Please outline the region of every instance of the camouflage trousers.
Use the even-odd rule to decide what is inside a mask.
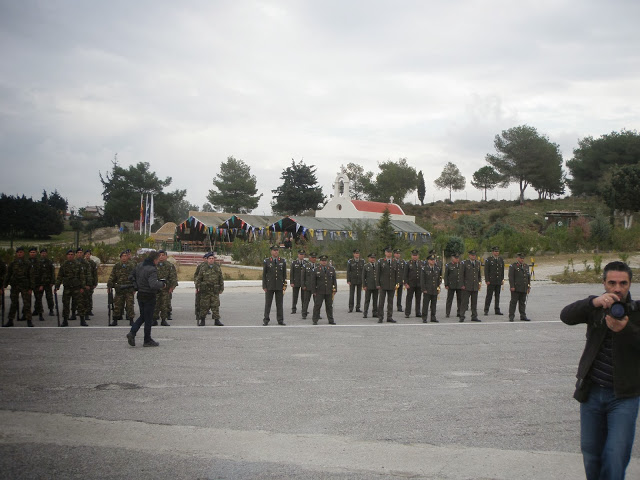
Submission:
[[[200,293],[199,314],[201,315],[200,319],[205,318],[210,308],[213,320],[220,320],[220,315],[219,311],[220,303],[219,294],[211,292],[203,291]]]
[[[38,286],[34,292],[35,299],[34,310],[37,314],[43,314],[43,301],[42,303],[43,296],[46,296],[47,306],[51,312],[54,308],[54,303],[52,289],[52,285],[44,285],[43,290],[39,290]]]
[[[113,314],[116,319],[122,319],[123,310],[127,309],[126,310],[126,319],[133,319],[135,314],[134,309],[134,289],[120,289],[116,288],[115,291],[114,306],[114,310]]]
[[[85,290],[83,292],[84,299],[86,306],[86,313],[92,312],[93,308],[93,296],[94,290],[92,287],[91,289]]]
[[[167,290],[162,290],[157,293],[156,302],[155,308],[153,314],[153,319],[157,321],[160,317],[162,320],[166,320],[171,312],[171,293]]]
[[[80,299],[81,295],[80,288],[68,287],[64,287],[62,299],[63,299],[63,319],[69,319],[71,308],[71,302],[73,301],[74,305],[78,308],[78,312],[80,315],[84,315],[84,310],[81,310],[82,301],[81,303]]]
[[[32,319],[31,302],[31,295],[27,287],[20,287],[12,286],[10,290],[10,297],[11,303],[8,316],[9,321],[10,319],[12,321],[18,310],[19,300],[19,296],[23,297],[22,298],[23,304],[22,313],[25,319],[29,321]]]

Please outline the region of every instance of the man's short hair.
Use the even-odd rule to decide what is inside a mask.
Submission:
[[[632,279],[632,271],[630,267],[625,263],[621,261],[614,261],[609,263],[604,267],[603,274],[603,281],[606,281],[606,278],[609,271],[627,272],[630,282]]]

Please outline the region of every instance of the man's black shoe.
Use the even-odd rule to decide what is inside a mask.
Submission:
[[[391,323],[395,323],[397,322],[393,319],[391,318],[386,320],[388,321],[387,322]]]
[[[87,315],[88,316],[94,316],[94,314],[91,310]]]
[[[361,313],[363,311],[359,308],[355,308],[357,309],[355,310],[357,313]]]
[[[481,322],[481,320],[480,319],[476,317],[477,318],[471,318],[471,321],[474,322]]]
[[[460,318],[459,321],[459,323],[463,323],[465,321],[464,318]]]
[[[34,326],[31,320],[32,319],[28,319],[27,321],[27,325],[28,327],[32,327]]]
[[[313,322],[313,325],[317,325],[318,323],[317,319],[316,321],[315,319]]]
[[[328,324],[332,325],[336,325],[335,321],[329,321]]]
[[[168,313],[167,318],[168,321],[172,321],[172,317],[171,313]]]
[[[296,314],[296,309],[292,309],[291,312],[291,314]]]
[[[38,319],[39,317],[39,321],[44,321],[44,318],[42,313],[40,315],[39,313]]]
[[[509,320],[509,322],[514,322],[514,318],[510,317]]]
[[[367,318],[368,317],[367,313],[364,313],[363,316],[363,318]]]
[[[484,311],[484,315],[487,316],[488,315],[488,311]]]
[[[53,310],[49,310],[49,316],[56,316]]]
[[[223,326],[225,325],[221,323],[219,319],[216,319],[214,323],[215,326]]]
[[[61,325],[61,327],[68,327],[68,321],[65,319],[64,319]]]
[[[380,319],[379,318],[378,323],[383,323],[383,321],[384,320]]]
[[[422,323],[428,323],[428,322],[425,318],[424,320],[423,318]]]
[[[108,325],[110,326],[116,326],[118,325],[116,320],[113,320],[115,321],[111,321],[113,322]]]
[[[521,318],[520,321],[531,321],[531,319],[527,317],[523,318]]]
[[[403,312],[403,308],[401,307],[397,307],[397,311],[399,312]]]
[[[83,326],[89,326],[84,319],[82,319],[80,325]]]
[[[268,325],[270,320],[264,319],[263,321],[263,325],[266,326]]]
[[[434,323],[439,323],[439,321],[435,318],[431,318],[431,319],[430,321]]]
[[[160,344],[152,339],[143,343],[143,347],[156,347]]]
[[[286,324],[282,321],[283,322],[278,322],[278,326],[279,325],[285,326]]]
[[[349,308],[348,313],[352,313],[353,312],[353,308]]]
[[[152,326],[158,326],[158,322],[157,319],[155,320],[153,320]]]
[[[501,316],[504,314],[498,310],[499,311],[495,311],[495,315],[499,315]]]
[[[77,318],[78,317],[74,314],[73,313],[71,317],[69,317],[69,320],[76,320]]]
[[[128,341],[128,344],[133,347],[134,345],[135,347],[135,336],[133,333],[129,332],[126,336]]]
[[[206,322],[204,318],[203,319],[202,318],[198,324],[198,326],[206,326]]]
[[[161,322],[161,326],[170,326],[170,325],[167,321],[163,319]]]

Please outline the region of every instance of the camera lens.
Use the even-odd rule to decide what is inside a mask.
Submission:
[[[612,317],[618,320],[621,320],[626,314],[626,310],[624,305],[620,302],[616,302],[611,305],[610,312],[609,312]]]

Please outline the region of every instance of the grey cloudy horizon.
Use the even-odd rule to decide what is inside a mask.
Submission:
[[[432,185],[448,161],[458,166],[468,183],[454,198],[480,199],[482,193],[469,184],[473,173],[485,164],[496,134],[518,125],[529,124],[560,146],[565,161],[570,159],[579,139],[625,129],[638,131],[640,102],[640,42],[637,32],[640,4],[634,1],[546,0],[531,2],[462,0],[447,2],[409,1],[206,1],[202,0],[113,2],[0,0],[0,157],[3,169],[0,191],[40,198],[42,191],[58,190],[74,208],[103,204],[99,172],[109,173],[115,153],[122,167],[147,161],[159,178],[172,177],[171,189],[187,189],[187,201],[202,207],[221,163],[231,156],[248,163],[263,195],[255,214],[269,214],[272,191],[281,183],[280,174],[293,160],[316,166],[318,181],[327,197],[340,166],[352,162],[377,173],[377,163],[402,158],[426,175],[426,201],[447,199],[449,193]],[[490,192],[490,198],[517,199],[517,186]],[[525,196],[538,198],[530,186]],[[417,203],[415,192],[405,200]]]

